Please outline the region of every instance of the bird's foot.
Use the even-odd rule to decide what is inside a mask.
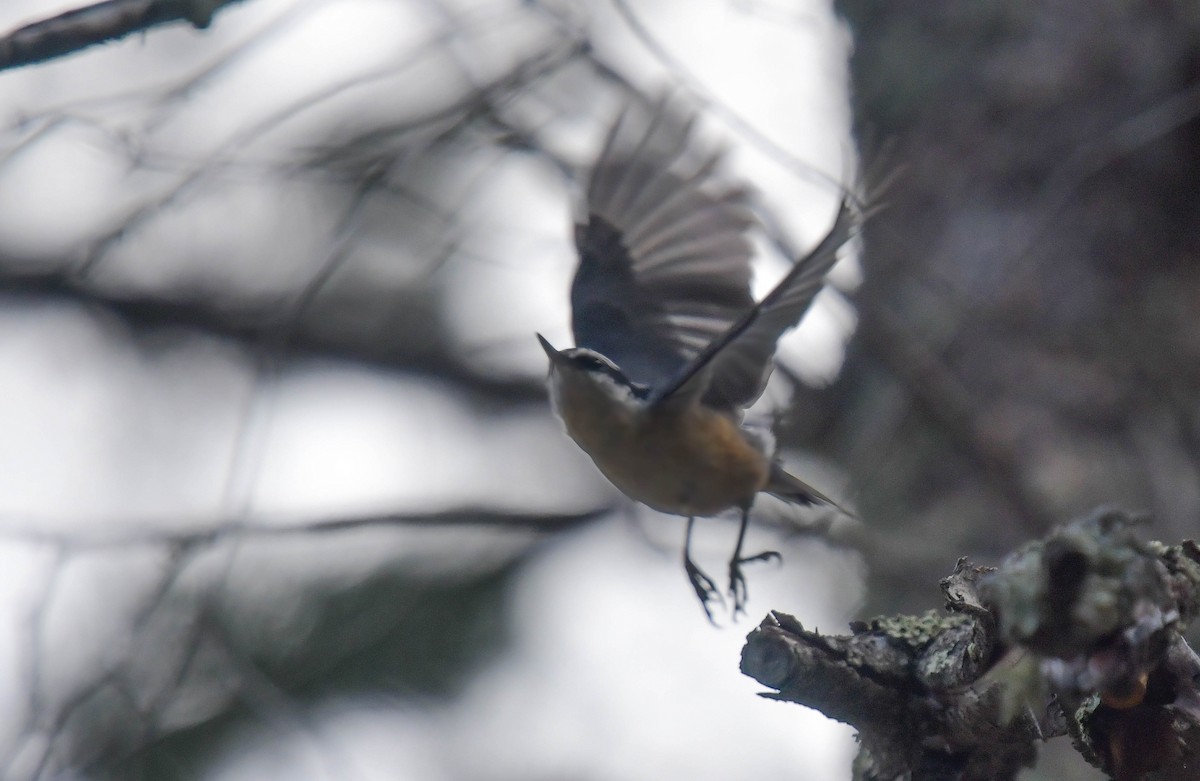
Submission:
[[[690,557],[685,557],[684,562],[685,571],[710,623],[716,625],[710,605],[714,600],[720,603],[724,610],[724,600],[714,581],[694,564]]]
[[[733,601],[733,616],[736,620],[738,613],[745,614],[744,607],[748,597],[748,593],[746,581],[742,568],[743,564],[762,561],[782,561],[781,553],[769,549],[760,553],[745,557],[736,557],[730,560],[729,567],[729,592]]]

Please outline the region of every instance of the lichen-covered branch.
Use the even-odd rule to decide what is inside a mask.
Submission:
[[[1135,520],[1121,512],[1103,511],[1065,526],[1011,554],[997,569],[974,567],[964,559],[942,584],[947,612],[882,618],[851,624],[852,635],[827,636],[804,629],[793,617],[772,613],[749,636],[742,657],[742,671],[776,691],[763,696],[802,703],[859,729],[861,749],[855,763],[856,780],[899,778],[995,781],[1012,778],[1035,758],[1038,741],[1070,734],[1084,757],[1120,781],[1194,779],[1200,758],[1200,660],[1180,633],[1200,609],[1200,550],[1192,540],[1173,546],[1138,541]]]

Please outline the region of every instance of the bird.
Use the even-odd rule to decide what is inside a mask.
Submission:
[[[781,559],[775,550],[745,556],[742,552],[751,506],[762,491],[794,504],[839,507],[833,500],[782,468],[763,437],[743,425],[744,412],[764,391],[779,337],[801,320],[859,220],[851,198],[844,198],[830,230],[761,301],[755,302],[750,289],[753,248],[748,234],[756,223],[749,187],[722,176],[723,148],[702,145],[696,134],[697,113],[667,95],[650,104],[629,101],[613,123],[587,179],[584,207],[573,226],[579,262],[570,291],[575,347],[558,350],[540,333],[536,335],[549,360],[548,388],[553,408],[571,437],[612,484],[626,496],[655,510],[687,518],[683,556],[684,569],[710,623],[713,603],[725,604],[717,585],[691,558],[694,519],[739,509],[740,527],[728,571],[734,618],[743,611],[748,596],[743,564]]]

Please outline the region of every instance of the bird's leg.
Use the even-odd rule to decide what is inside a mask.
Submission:
[[[743,557],[741,553],[745,535],[747,530],[749,517],[749,508],[743,508],[738,537],[734,553],[729,563],[729,575],[730,583],[729,592],[733,600],[733,614],[735,618],[740,613],[745,613],[744,606],[748,596],[746,581],[742,569],[743,564],[759,561],[782,560],[779,552],[772,550],[765,551],[749,556]]]
[[[692,560],[690,554],[690,545],[694,520],[694,516],[689,516],[687,520],[684,553],[684,568],[709,621],[715,625],[709,603],[715,598],[724,606],[724,600],[714,581],[700,569]]]

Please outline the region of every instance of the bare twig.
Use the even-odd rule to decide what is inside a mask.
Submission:
[[[109,0],[79,8],[23,26],[0,39],[0,70],[21,67],[64,56],[91,46],[111,41],[164,24],[185,21],[200,29],[208,26],[217,10],[236,0]]]

